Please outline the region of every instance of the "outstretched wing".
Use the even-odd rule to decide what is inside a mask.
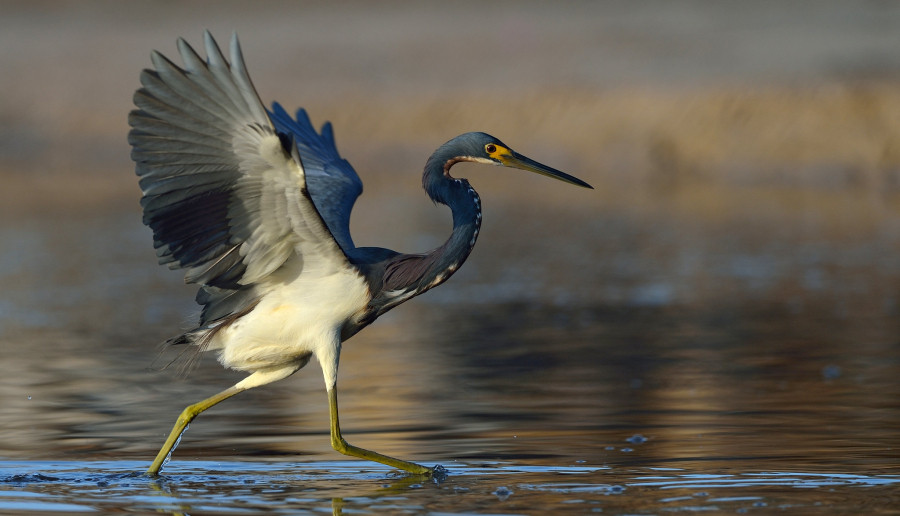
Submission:
[[[331,124],[326,122],[322,127],[320,134],[315,131],[305,110],[299,108],[295,119],[275,101],[269,116],[278,132],[292,135],[295,141],[302,160],[308,188],[313,201],[332,234],[346,254],[350,255],[355,247],[352,240],[349,229],[350,216],[354,203],[363,190],[362,182],[348,161],[342,158],[337,150]]]
[[[294,138],[276,131],[248,76],[236,35],[231,40],[232,64],[228,63],[210,33],[205,32],[206,62],[183,40],[178,40],[178,49],[184,63],[183,70],[156,51],[151,55],[155,70],[144,70],[141,76],[142,88],[135,93],[134,102],[139,109],[131,112],[129,141],[143,193],[144,223],[152,228],[160,263],[186,270],[185,281],[203,285],[197,300],[213,310],[203,316],[204,323],[244,308],[251,300],[239,293],[262,282],[291,258],[349,266],[346,257],[317,210],[309,194],[305,172]]]

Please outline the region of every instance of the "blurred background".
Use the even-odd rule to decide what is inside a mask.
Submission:
[[[644,460],[711,456],[790,457],[809,464],[825,457],[887,467],[896,449],[900,259],[900,4],[888,1],[657,1],[639,2],[168,2],[3,2],[0,29],[0,457],[127,456],[151,458],[181,408],[241,379],[208,358],[185,380],[156,345],[192,325],[196,307],[181,274],[156,265],[150,231],[140,224],[139,194],[126,139],[131,99],[153,48],[177,60],[177,36],[200,48],[205,28],[224,45],[237,30],[249,70],[263,101],[307,109],[314,123],[333,122],[340,152],[356,167],[366,187],[351,220],[355,242],[413,252],[439,246],[450,232],[449,211],[431,204],[420,189],[421,167],[434,148],[462,131],[488,131],[520,152],[594,184],[594,192],[499,168],[459,164],[454,174],[468,177],[484,199],[484,226],[474,254],[449,283],[392,312],[345,345],[340,379],[345,431],[364,433],[358,444],[407,457],[529,458],[578,457],[591,461],[612,461],[606,446],[638,432],[651,435]],[[179,450],[182,456],[328,454],[326,397],[315,365],[293,378],[237,398],[199,418]]]

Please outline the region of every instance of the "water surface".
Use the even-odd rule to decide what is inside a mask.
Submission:
[[[453,464],[448,467],[449,475],[442,483],[388,475],[360,462],[183,462],[173,466],[170,476],[152,479],[131,472],[139,463],[125,462],[87,462],[5,463],[0,466],[0,479],[9,490],[0,497],[5,511],[78,512],[126,510],[200,514],[266,512],[298,514],[346,513],[439,514],[560,514],[725,511],[734,513],[823,512],[847,506],[848,500],[860,500],[857,510],[878,512],[896,504],[900,476],[783,472],[734,473],[726,471],[697,473],[688,468],[611,468],[600,466],[517,466],[506,463]],[[30,469],[36,472],[31,474],[14,473]]]
[[[360,511],[509,514],[611,512],[652,514],[672,510],[765,511],[772,508],[842,512],[850,510],[889,511],[898,504],[898,432],[900,425],[896,309],[890,285],[896,285],[898,269],[869,250],[897,244],[892,231],[854,234],[851,243],[827,230],[763,229],[766,220],[753,222],[723,245],[719,227],[684,215],[647,225],[648,215],[565,210],[555,220],[590,232],[564,246],[524,245],[517,231],[489,232],[480,251],[449,283],[389,314],[345,345],[339,381],[344,435],[354,444],[448,469],[449,477],[438,483],[400,476],[380,465],[341,460],[329,447],[327,406],[320,372],[314,363],[291,378],[231,399],[195,420],[159,479],[141,476],[183,406],[215,393],[242,378],[205,357],[187,377],[179,375],[177,353],[159,353],[157,344],[191,323],[193,289],[180,285],[180,276],[155,266],[147,233],[132,212],[48,220],[41,217],[2,229],[4,241],[18,243],[3,253],[2,386],[4,414],[0,444],[0,509],[7,511],[154,510],[195,513],[268,509],[287,512]],[[569,239],[500,202],[491,220],[521,217],[543,243]],[[505,258],[502,250],[515,244],[522,254]]]

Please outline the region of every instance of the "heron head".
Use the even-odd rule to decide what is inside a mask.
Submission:
[[[563,181],[567,183],[587,188],[593,188],[589,184],[575,177],[540,163],[516,152],[498,139],[488,134],[479,132],[465,133],[457,138],[466,153],[465,159],[478,162],[505,166],[533,172]]]

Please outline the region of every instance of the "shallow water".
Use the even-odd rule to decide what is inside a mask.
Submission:
[[[156,344],[191,324],[193,289],[180,285],[180,275],[155,266],[148,235],[135,212],[53,219],[37,217],[0,228],[6,246],[0,260],[5,288],[0,299],[0,391],[4,400],[0,452],[0,512],[57,512],[131,510],[202,513],[255,511],[466,514],[611,513],[656,514],[669,511],[890,513],[900,504],[900,421],[895,290],[900,270],[876,250],[895,248],[899,236],[891,224],[856,223],[847,233],[816,221],[837,216],[828,210],[768,213],[772,218],[745,220],[737,233],[725,212],[712,223],[673,208],[669,216],[614,210],[556,209],[551,223],[498,200],[486,219],[485,234],[470,262],[446,285],[393,311],[344,346],[339,382],[343,429],[349,442],[403,458],[446,467],[449,474],[441,483],[402,477],[380,465],[343,460],[328,446],[326,401],[320,371],[313,364],[291,378],[232,398],[196,419],[158,480],[141,475],[182,408],[241,379],[207,357],[184,379],[172,353],[158,354]],[[422,233],[392,235],[406,248],[419,248]],[[557,234],[556,225],[583,228],[581,238]],[[844,224],[864,205],[849,203]],[[529,232],[527,245],[513,219]]]
[[[356,514],[374,512],[401,514],[530,514],[543,513],[566,514],[674,511],[724,511],[736,513],[766,513],[774,510],[823,511],[846,506],[847,500],[867,500],[856,507],[861,511],[878,511],[900,502],[896,494],[900,476],[786,472],[696,472],[688,468],[611,467],[582,465],[532,466],[492,462],[478,464],[448,463],[448,477],[441,482],[388,475],[364,462],[182,462],[172,467],[168,476],[152,479],[132,472],[143,464],[132,462],[81,462],[9,462],[0,464],[0,477],[5,489],[0,497],[4,511],[76,512],[125,510],[199,514],[210,513],[240,513],[260,511],[296,514]]]

